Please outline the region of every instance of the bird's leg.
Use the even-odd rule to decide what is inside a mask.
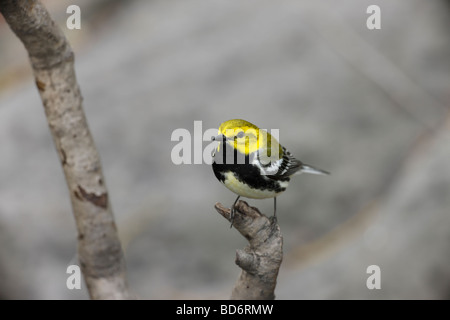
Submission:
[[[276,197],[274,197],[274,213],[270,220],[271,220],[272,225],[273,224],[276,224],[277,220],[276,211]]]
[[[241,196],[238,196],[233,204],[231,208],[230,215],[230,219],[231,223],[230,228],[232,228],[234,220],[235,214],[235,206],[240,197]]]

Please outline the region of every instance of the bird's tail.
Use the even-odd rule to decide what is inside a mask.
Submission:
[[[301,170],[298,172],[302,173],[305,173],[323,175],[330,175],[330,173],[324,170],[319,169],[309,165],[303,164],[302,165]]]

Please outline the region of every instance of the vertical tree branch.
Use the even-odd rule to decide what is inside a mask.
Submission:
[[[242,250],[237,250],[236,255],[236,263],[242,270],[240,275],[234,287],[231,295],[231,299],[236,300],[250,299],[251,300],[272,300],[276,297],[274,293],[277,278],[282,259],[283,251],[282,253],[283,240],[279,226],[260,213],[258,209],[250,206],[244,201],[239,201],[236,206],[236,212],[233,226],[249,241],[249,245]],[[225,218],[230,221],[230,209],[224,207],[218,202],[214,208]]]
[[[125,263],[105,184],[98,153],[88,127],[82,106],[82,97],[76,80],[74,68],[74,55],[62,31],[57,27],[40,1],[28,0],[0,0],[0,11],[11,28],[23,43],[29,55],[37,87],[43,103],[49,126],[65,175],[78,231],[78,252],[80,264],[91,299],[121,299],[130,297],[125,276]]]

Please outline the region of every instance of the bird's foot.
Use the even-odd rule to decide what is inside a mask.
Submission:
[[[231,208],[230,213],[230,221],[231,223],[230,228],[234,227],[233,226],[235,216],[236,208],[235,210],[235,206],[234,204]]]
[[[277,217],[275,216],[271,216],[269,219],[271,224],[277,224]]]

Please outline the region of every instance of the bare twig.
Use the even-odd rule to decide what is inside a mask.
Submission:
[[[237,250],[236,255],[236,263],[242,270],[231,294],[231,299],[255,299],[267,300],[276,298],[274,292],[279,269],[281,264],[283,255],[282,251],[283,239],[278,225],[273,223],[256,208],[249,206],[245,201],[239,201],[236,206],[236,213],[233,225],[249,242],[249,245],[242,250]],[[230,209],[226,208],[219,203],[217,203],[214,208],[224,217],[230,221]]]
[[[82,97],[76,80],[74,68],[74,55],[62,31],[57,27],[40,1],[28,0],[0,0],[0,11],[11,28],[23,43],[28,52],[35,77],[35,81],[43,103],[48,122],[65,175],[71,199],[72,207],[78,230],[78,254],[81,267],[91,298],[96,299],[122,299],[130,297],[125,276],[125,263],[102,172],[99,157],[89,130],[82,107]]]

